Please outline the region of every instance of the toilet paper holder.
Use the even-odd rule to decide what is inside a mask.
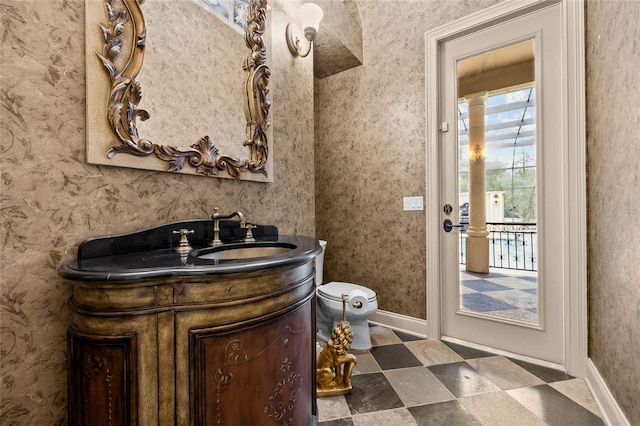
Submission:
[[[348,298],[348,302],[351,306],[353,308],[358,310],[363,309],[367,310],[368,306],[367,294],[359,289],[354,289],[347,295],[343,295],[343,300],[345,296]]]

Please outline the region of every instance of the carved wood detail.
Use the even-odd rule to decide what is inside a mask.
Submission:
[[[313,379],[309,366],[310,349],[312,345],[312,298],[308,299],[289,313],[267,321],[253,322],[233,331],[210,329],[191,330],[190,351],[192,425],[256,424],[273,425],[295,425],[308,424],[312,416],[313,394]]]
[[[267,56],[263,37],[266,24],[266,10],[267,0],[250,0],[245,38],[249,53],[242,67],[247,74],[244,92],[244,105],[246,125],[244,146],[250,146],[249,159],[240,159],[221,153],[208,136],[204,136],[188,149],[181,149],[174,146],[153,143],[139,134],[137,121],[151,118],[148,112],[137,107],[142,98],[142,87],[136,78],[142,67],[147,34],[145,19],[140,6],[144,0],[105,0],[105,8],[109,24],[100,26],[105,44],[101,53],[97,53],[111,79],[111,86],[107,108],[107,116],[110,126],[121,143],[108,149],[107,156],[112,159],[116,154],[126,154],[142,157],[153,156],[168,163],[168,171],[179,172],[186,165],[193,167],[199,174],[213,176],[223,171],[238,179],[243,171],[267,175],[268,147],[267,129],[270,125],[269,111],[271,106],[267,100],[270,69],[266,64]],[[116,63],[121,52],[123,35],[128,24],[132,29],[131,52],[128,60],[119,70]],[[122,2],[123,7],[117,11],[116,2]]]
[[[307,425],[317,413],[315,406],[315,294],[313,261],[306,260],[296,264],[240,273],[121,282],[113,281],[74,282],[73,296],[69,302],[71,325],[68,332],[69,425],[189,425],[200,426],[222,424]],[[171,303],[148,296],[169,293],[173,294]]]
[[[137,395],[136,372],[136,335],[115,336],[87,335],[70,328],[67,335],[68,349],[68,409],[69,425],[84,425],[101,426],[130,425],[136,424],[136,407]]]

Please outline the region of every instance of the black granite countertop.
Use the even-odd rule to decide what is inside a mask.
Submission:
[[[190,227],[200,220],[189,222],[178,222],[114,237],[102,237],[86,240],[78,249],[78,258],[62,263],[58,268],[58,273],[61,277],[72,280],[89,281],[128,281],[174,277],[184,277],[249,272],[275,267],[308,262],[321,253],[321,248],[316,238],[301,236],[277,235],[267,231],[254,242],[228,241],[221,246],[211,247],[205,244],[206,238],[196,233],[190,240],[193,250],[187,253],[176,252],[175,236],[168,244],[140,244],[140,241],[155,241],[158,235],[171,235],[171,230]],[[245,259],[208,259],[198,257],[209,252],[252,247],[280,247],[288,249],[285,252],[264,257],[256,257]],[[127,247],[133,248],[130,252]]]

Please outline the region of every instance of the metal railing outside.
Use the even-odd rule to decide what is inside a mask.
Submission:
[[[515,223],[495,222],[487,222],[487,229],[489,233],[489,266],[497,268],[530,271],[537,271],[537,224],[534,222],[519,222]],[[460,231],[460,264],[466,264],[466,226]]]

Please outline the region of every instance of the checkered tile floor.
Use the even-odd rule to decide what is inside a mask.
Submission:
[[[482,274],[472,273],[461,270],[460,277],[462,282],[461,289],[461,303],[463,308],[470,311],[489,315],[535,323],[538,323],[538,294],[537,277],[535,272],[517,271],[493,269],[489,274]]]
[[[318,399],[319,422],[320,426],[424,426],[460,426],[471,425],[503,426],[540,425],[575,426],[604,425],[597,408],[583,380],[574,378],[562,372],[499,356],[446,342],[421,339],[378,326],[370,327],[373,347],[370,351],[353,351],[358,362],[352,377],[352,394]]]

